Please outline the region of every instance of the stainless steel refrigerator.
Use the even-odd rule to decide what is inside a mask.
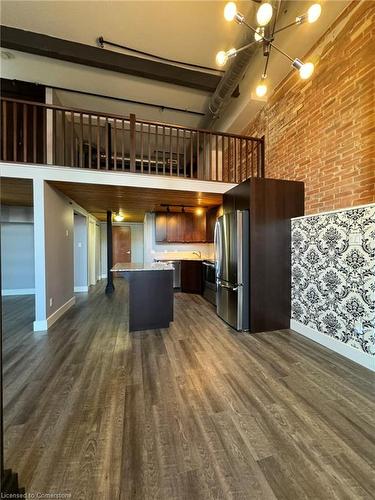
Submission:
[[[245,210],[225,214],[217,219],[215,227],[215,236],[214,240],[215,248],[215,265],[217,289],[217,313],[224,321],[237,330],[249,330],[249,212]]]

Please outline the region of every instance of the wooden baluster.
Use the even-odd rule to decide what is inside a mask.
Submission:
[[[255,172],[254,171],[254,145],[255,145],[254,141],[251,141],[251,177],[254,177]]]
[[[23,104],[23,161],[26,162],[27,162],[27,135],[28,131],[27,126],[27,113],[28,115],[27,109],[27,105],[25,104]]]
[[[97,169],[100,169],[100,162],[101,158],[100,147],[100,116],[97,116],[97,122],[96,139],[97,157]]]
[[[172,127],[170,127],[170,152],[169,156],[170,166],[170,174],[172,177],[173,173],[173,162],[172,145],[173,138],[172,135],[173,135],[172,131]]]
[[[84,114],[80,113],[80,118],[79,137],[79,157],[80,155],[79,163],[81,169],[84,165],[83,158],[83,115]]]
[[[108,117],[106,117],[105,120],[105,143],[106,169],[107,171],[109,168],[109,126]]]
[[[184,177],[186,177],[186,143],[185,145],[186,139],[186,131],[184,128],[183,133],[183,148],[184,166]]]
[[[57,145],[56,128],[57,120],[56,111],[53,107],[52,112],[52,121],[51,119],[52,125],[51,143],[52,151],[52,164],[57,165],[57,154],[56,149]]]
[[[90,113],[88,116],[88,168],[91,169],[92,167],[92,116]]]
[[[193,168],[193,138],[194,136],[192,131],[190,131],[190,178],[193,178],[194,173]]]
[[[158,174],[158,137],[158,125],[156,125],[155,128],[155,173]]]
[[[136,172],[136,118],[135,114],[130,114],[130,171],[132,172]]]
[[[62,135],[61,139],[62,145],[62,163],[64,167],[66,163],[66,131],[65,114],[65,110],[62,110],[61,113],[61,119]]]
[[[231,147],[230,138],[228,135],[227,140],[227,164],[226,166],[227,170],[226,175],[227,181],[228,183],[231,179],[231,170],[230,172],[231,166]]]
[[[246,167],[246,178],[248,178],[250,177],[249,166],[249,147],[248,149],[249,140],[247,139],[245,139],[245,149]]]
[[[239,180],[240,182],[245,179],[246,179],[246,173],[244,177],[243,174],[242,162],[243,152],[243,141],[241,137],[240,142],[240,175]]]
[[[149,123],[148,126],[148,172],[150,175],[151,171],[151,146],[150,142],[151,132],[151,127]]]
[[[215,152],[216,150],[215,159],[215,169],[216,173],[215,176],[215,180],[218,181],[219,179],[219,172],[218,155],[218,136],[219,135],[215,134]]]
[[[209,173],[208,180],[212,180],[213,179],[212,164],[212,134],[209,134]]]
[[[122,122],[122,170],[125,170],[125,124],[123,119]]]
[[[2,105],[2,157],[4,161],[7,161],[7,102],[3,100]]]
[[[117,170],[117,122],[116,118],[114,118],[113,123],[113,169],[116,170]]]
[[[206,180],[206,152],[207,154],[206,147],[207,149],[206,140],[206,134],[207,133],[203,132],[203,180]]]
[[[43,163],[47,164],[47,112],[46,108],[43,108]]]
[[[180,174],[180,169],[179,152],[179,129],[177,129],[177,136],[176,141],[177,141],[176,145],[176,149],[177,165],[177,176],[181,175]]]
[[[33,109],[33,162],[36,163],[37,163],[37,108],[34,104]]]
[[[71,129],[70,133],[71,143],[71,167],[73,167],[75,166],[74,155],[75,157],[74,150],[74,112],[71,112]]]
[[[200,153],[199,149],[200,147],[200,133],[198,130],[196,133],[197,152],[197,179],[201,180],[200,163]]]
[[[144,152],[144,145],[143,128],[143,122],[141,122],[140,127],[140,132],[141,138],[140,136],[141,146],[141,173],[143,173],[144,169],[144,162],[143,158]]]
[[[17,119],[17,103],[13,102],[13,161],[16,162],[17,160],[17,151],[18,143],[17,124],[18,126]]]
[[[165,165],[165,126],[163,126],[162,144],[162,152],[163,170],[163,174],[164,176],[166,172]]]

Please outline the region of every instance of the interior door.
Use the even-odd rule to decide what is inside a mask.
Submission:
[[[112,230],[113,252],[113,266],[117,263],[131,263],[131,228],[128,226],[113,226]]]

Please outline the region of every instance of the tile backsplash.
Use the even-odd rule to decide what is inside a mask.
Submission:
[[[292,220],[292,319],[368,354],[375,355],[375,205],[337,212],[299,218]]]

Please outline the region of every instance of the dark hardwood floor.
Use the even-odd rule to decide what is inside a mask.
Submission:
[[[71,493],[71,499],[233,499],[374,499],[375,488],[375,375],[290,331],[281,331],[252,335],[232,332],[216,315],[213,308],[198,295],[177,294],[175,300],[175,320],[171,329],[129,334],[127,330],[126,285],[118,278],[114,295],[106,297],[103,283],[78,296],[78,303],[46,333],[32,333],[33,304],[31,298],[4,297],[6,466],[19,472],[20,482],[28,492]]]

